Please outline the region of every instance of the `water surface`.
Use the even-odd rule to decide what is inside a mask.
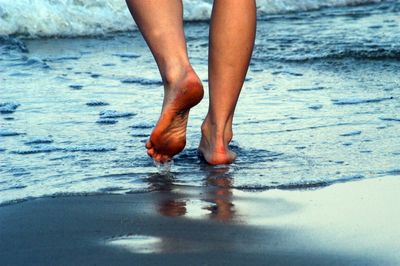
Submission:
[[[222,171],[222,176],[231,179],[233,187],[250,190],[277,188],[314,188],[331,184],[400,173],[400,81],[400,34],[399,1],[365,6],[328,8],[316,11],[260,15],[254,56],[235,116],[233,148],[238,154],[237,161]],[[133,32],[108,34],[102,37],[30,39],[18,37],[1,37],[0,46],[0,203],[46,195],[81,193],[133,193],[158,189],[151,180],[160,171],[146,154],[144,144],[160,112],[163,90],[155,63],[139,33]],[[192,110],[189,122],[187,147],[174,161],[168,174],[175,184],[203,186],[214,170],[199,160],[196,150],[200,135],[200,126],[207,110],[207,94],[202,103]],[[189,51],[192,62],[207,89],[207,56],[208,22],[192,22],[186,24]]]

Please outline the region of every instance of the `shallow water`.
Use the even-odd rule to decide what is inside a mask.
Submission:
[[[162,100],[162,87],[155,63],[138,32],[112,34],[99,38],[49,39],[22,39],[11,37],[0,39],[0,50],[0,203],[47,195],[79,193],[130,193],[161,189],[165,178],[176,184],[203,186],[209,178],[229,177],[233,187],[250,190],[276,188],[314,188],[336,183],[388,175],[399,175],[400,171],[400,74],[400,3],[396,1],[377,5],[324,9],[319,11],[260,16],[254,56],[235,116],[233,149],[238,153],[238,160],[231,166],[211,167],[201,162],[196,152],[200,135],[199,128],[207,110],[207,95],[201,104],[192,110],[189,122],[187,148],[167,167],[157,167],[145,153],[144,143],[158,118]],[[192,63],[207,87],[207,54],[208,22],[186,24],[188,45]]]

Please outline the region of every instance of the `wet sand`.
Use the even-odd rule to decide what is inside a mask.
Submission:
[[[143,265],[147,264],[192,265],[245,265],[395,265],[400,263],[400,244],[398,240],[400,236],[399,178],[395,176],[345,183],[314,190],[272,190],[260,192],[247,192],[228,188],[229,180],[222,178],[211,179],[207,187],[175,186],[166,177],[158,176],[152,180],[160,190],[156,192],[121,195],[72,196],[39,199],[0,207],[1,240],[0,247],[0,260],[3,265],[74,265],[78,264],[95,265]]]

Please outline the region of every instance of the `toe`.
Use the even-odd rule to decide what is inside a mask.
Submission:
[[[152,148],[151,148],[147,150],[147,154],[151,157],[153,157],[155,153],[154,149]]]
[[[159,161],[161,161],[161,157],[163,157],[159,154],[155,154],[153,158],[157,161],[161,162]]]
[[[150,140],[151,139],[148,139],[145,146],[146,146],[147,149],[151,149],[152,148],[152,144]]]

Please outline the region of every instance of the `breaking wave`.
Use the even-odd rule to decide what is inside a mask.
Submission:
[[[0,0],[0,35],[4,36],[17,35],[23,35],[33,37],[37,37],[60,36],[64,37],[83,36],[92,36],[105,34],[111,32],[125,31],[134,29],[134,24],[126,6],[125,1],[117,0],[22,0],[16,1]],[[306,0],[302,1],[292,0],[257,0],[257,6],[259,14],[272,14],[292,12],[314,10],[327,7],[342,6],[349,6],[372,3],[382,2],[384,0]],[[184,0],[184,17],[185,21],[197,21],[208,20],[210,16],[212,7],[212,0]]]

